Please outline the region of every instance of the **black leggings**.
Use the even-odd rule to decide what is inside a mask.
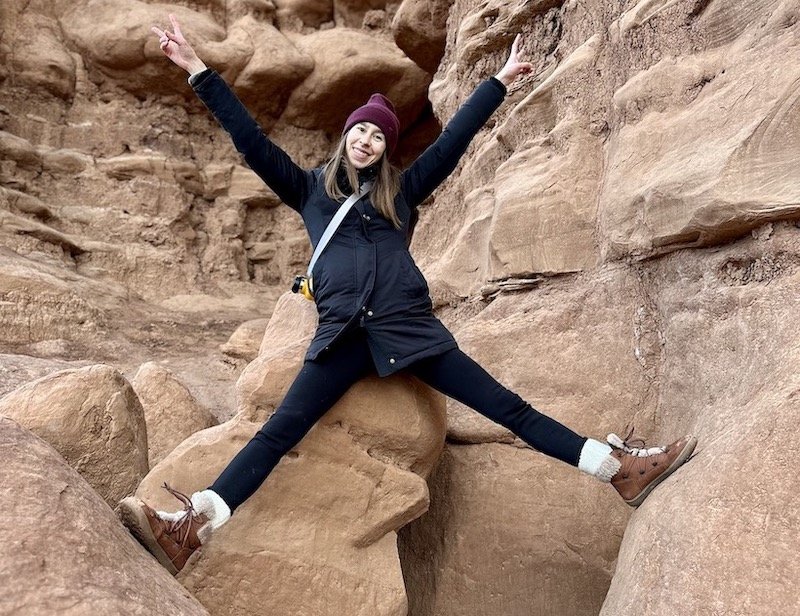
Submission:
[[[310,429],[343,395],[354,383],[375,371],[364,331],[359,329],[355,331],[327,354],[312,362],[306,361],[279,407],[253,438],[233,459],[210,488],[222,497],[233,511],[256,491],[282,457],[296,445]],[[460,350],[454,349],[412,364],[405,370],[440,392],[474,409],[513,432],[538,451],[577,467],[580,452],[586,440],[556,421],[538,412],[517,395],[501,385],[479,365]]]

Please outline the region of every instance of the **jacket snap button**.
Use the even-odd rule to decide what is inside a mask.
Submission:
[[[390,358],[389,361],[390,364],[394,364],[396,360],[394,359],[396,358]]]
[[[369,310],[368,312],[367,310],[367,316],[373,316],[373,311]]]

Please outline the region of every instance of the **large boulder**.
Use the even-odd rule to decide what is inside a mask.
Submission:
[[[450,8],[454,0],[403,0],[394,17],[391,24],[393,36],[398,47],[411,59],[422,68],[432,74],[436,72],[444,51],[447,32],[446,23]]]
[[[148,362],[140,366],[131,384],[143,407],[147,431],[148,454],[150,467],[154,466],[187,437],[194,433],[217,424],[215,417],[205,408],[200,405],[184,384],[180,382],[171,370],[154,362]]]
[[[222,352],[233,357],[241,358],[250,361],[254,360],[258,355],[259,350],[269,319],[253,319],[241,324],[233,333],[227,342],[219,347]]]
[[[113,512],[79,474],[67,464],[53,448],[8,418],[0,416],[0,497],[3,503],[3,521],[0,525],[0,575],[3,591],[0,601],[0,611],[4,614],[27,614],[33,616],[48,616],[54,614],[161,614],[177,616],[208,615],[207,611],[194,599],[149,555],[140,547],[119,522]]]
[[[0,11],[3,23],[3,30],[14,50],[10,58],[11,69],[15,76],[14,80],[17,85],[24,85],[34,90],[45,92],[65,100],[70,100],[76,92],[76,61],[65,44],[58,19],[54,16],[24,3],[17,3],[9,1]]]
[[[446,616],[474,615],[479,616],[538,614],[589,616],[599,612],[615,568],[618,547],[629,513],[614,491],[564,464],[555,463],[528,449],[496,442],[478,445],[448,444],[430,483],[431,511],[400,531],[400,550],[412,614]]]
[[[333,614],[405,616],[407,600],[396,544],[396,531],[428,509],[428,491],[425,478],[431,471],[443,445],[445,426],[444,404],[441,397],[406,375],[383,379],[371,377],[355,385],[278,466],[263,485],[204,548],[204,556],[178,577],[214,614]],[[253,394],[252,385],[267,381],[263,378],[240,378],[240,409],[234,420],[191,436],[145,477],[137,494],[160,508],[175,508],[176,502],[159,488],[164,481],[186,492],[207,487],[270,414],[300,366],[309,335],[313,332],[314,320],[289,317],[313,311],[313,304],[291,293],[277,307],[265,339],[279,340],[286,353],[272,353],[249,371],[272,375],[272,384],[261,397]]]
[[[276,28],[247,17],[239,20],[230,28],[229,37],[233,40],[240,39],[251,46],[252,54],[249,61],[236,78],[234,85],[238,94],[245,100],[253,113],[265,112],[276,117],[282,112],[291,93],[315,69],[315,61],[311,56],[299,49]]]
[[[526,613],[588,615],[598,613],[614,573],[615,559],[630,511],[612,488],[564,464],[547,458],[525,446],[514,434],[457,402],[448,399],[448,443],[431,485],[431,512],[401,532],[401,545],[413,614],[521,614]],[[658,367],[659,340],[648,325],[648,304],[640,294],[636,277],[623,268],[614,268],[581,281],[542,282],[539,293],[502,294],[472,319],[461,319],[455,332],[461,348],[504,384],[542,411],[583,435],[601,439],[610,432],[621,433],[626,424],[633,424],[645,437],[657,436],[647,398],[641,399]]]
[[[317,313],[314,305],[299,294],[286,293],[281,296],[271,317],[261,340],[258,356],[244,369],[237,382],[237,412],[251,421],[266,420],[266,414],[273,412],[283,398],[300,368],[317,323]]]
[[[225,30],[208,15],[180,6],[168,7],[138,1],[106,0],[83,0],[69,5],[59,17],[64,38],[77,49],[90,69],[98,72],[93,78],[99,82],[109,78],[120,83],[127,90],[144,95],[149,92],[171,93],[182,85],[187,93],[185,74],[175,67],[170,70],[170,64],[159,48],[158,39],[151,31],[151,25],[169,26],[168,13],[175,13],[201,57],[207,58],[221,55],[211,44],[225,39]]]
[[[418,117],[425,103],[425,93],[431,77],[410,60],[394,45],[378,39],[362,31],[339,28],[332,30],[324,30],[295,39],[300,50],[314,59],[315,69],[292,93],[282,120],[304,128],[321,129],[334,134],[340,134],[347,116],[357,107],[366,103],[372,93],[381,92],[390,98],[395,106],[403,129]]]
[[[83,368],[64,370],[41,378],[17,389],[0,399],[0,413],[15,420],[54,447],[113,508],[125,496],[132,494],[148,471],[146,428],[143,409],[134,391],[119,371],[107,365],[95,365]]]

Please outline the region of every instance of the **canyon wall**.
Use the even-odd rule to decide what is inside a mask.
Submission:
[[[10,0],[0,5],[0,390],[21,425],[47,440],[29,391],[43,391],[51,372],[107,363],[130,379],[149,361],[169,370],[198,406],[224,424],[197,432],[150,470],[139,491],[150,499],[167,475],[209,481],[197,466],[207,456],[229,455],[271,411],[295,372],[315,316],[295,296],[278,301],[311,254],[301,221],[249,172],[174,65],[162,56],[150,27],[174,12],[202,57],[225,77],[271,137],[305,167],[324,162],[348,113],[376,90],[392,97],[406,129],[395,162],[405,165],[424,148],[477,84],[500,69],[516,32],[523,35],[522,57],[536,69],[516,83],[448,180],[422,208],[410,249],[430,283],[434,306],[463,349],[533,405],[587,435],[601,438],[630,424],[654,445],[690,432],[700,440],[695,456],[633,511],[610,488],[534,452],[509,433],[450,399],[445,403],[411,381],[365,381],[269,483],[250,513],[258,537],[232,525],[206,562],[179,579],[211,613],[342,614],[435,616],[685,614],[708,616],[797,613],[800,488],[793,466],[800,444],[794,425],[800,414],[800,299],[800,188],[794,164],[800,145],[800,6],[790,0],[512,0],[191,0],[178,5],[117,0]],[[283,576],[304,600],[269,603]],[[7,441],[41,447],[6,422]],[[28,501],[47,502],[62,484],[42,488]],[[0,571],[3,581],[28,570],[21,561]],[[130,436],[127,441],[144,465],[147,444]],[[401,419],[368,416],[377,409]],[[365,541],[358,528],[377,528]]]

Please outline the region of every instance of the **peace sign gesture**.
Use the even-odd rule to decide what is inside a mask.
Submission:
[[[521,38],[521,34],[517,34],[512,45],[511,51],[505,64],[495,78],[500,81],[508,88],[515,79],[521,74],[525,74],[530,73],[533,69],[533,65],[528,62],[519,62],[518,55],[520,51]]]
[[[164,53],[171,61],[191,74],[204,70],[206,66],[199,58],[194,50],[184,37],[175,15],[169,13],[169,18],[172,24],[173,31],[167,30],[162,30],[155,25],[150,29],[159,37],[161,49]]]

